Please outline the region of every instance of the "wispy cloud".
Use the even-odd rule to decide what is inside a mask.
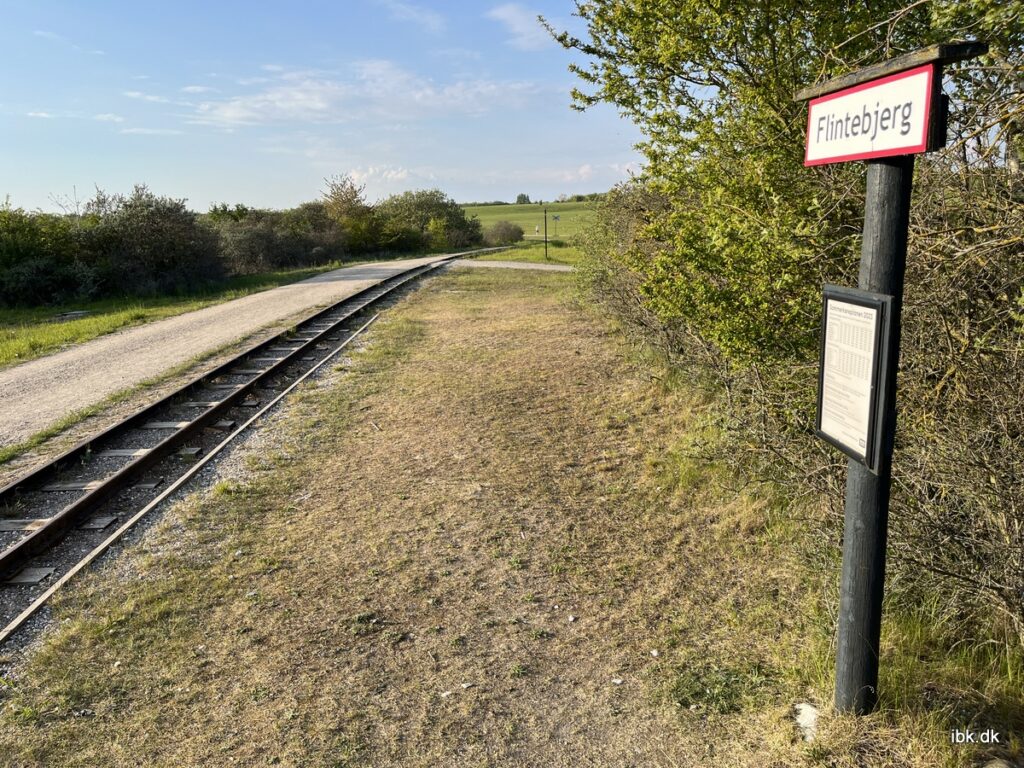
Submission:
[[[356,63],[344,78],[338,74],[313,71],[285,71],[259,91],[216,100],[210,99],[199,104],[194,122],[233,125],[291,121],[319,123],[347,122],[370,117],[383,117],[409,119],[441,113],[447,114],[480,115],[496,107],[508,108],[524,104],[528,95],[537,89],[530,83],[464,78],[443,85],[409,71],[388,60],[367,60]]]
[[[349,170],[349,174],[357,184],[366,184],[372,182],[391,182],[408,180],[411,174],[410,170],[404,167],[383,165],[385,166],[371,166]]]
[[[119,123],[124,122],[125,118],[120,115],[112,113],[103,113],[94,115],[93,119],[97,121]]]
[[[193,85],[188,85],[180,89],[182,93],[195,94],[199,94],[216,92],[217,89],[209,86]]]
[[[50,41],[56,43],[67,46],[78,52],[85,53],[92,55],[105,55],[104,50],[92,49],[88,49],[76,44],[64,36],[49,30],[34,30],[33,35]]]
[[[42,111],[31,111],[25,114],[27,117],[47,119],[50,119],[54,117],[54,115],[50,113]]]
[[[167,103],[169,100],[165,97],[132,90],[133,91],[123,91],[122,95],[128,98],[155,103]]]
[[[180,135],[184,132],[176,129],[156,128],[125,128],[120,131],[121,134],[132,135],[140,135],[163,136]]]
[[[518,3],[507,3],[495,7],[487,12],[486,17],[503,24],[511,35],[507,42],[513,47],[523,50],[538,50],[552,44],[552,39],[539,21],[537,13]]]
[[[197,107],[199,117],[216,123],[247,124],[292,120],[322,122],[332,121],[339,118],[339,106],[351,91],[343,84],[310,76],[301,76],[282,84],[276,84],[257,93],[239,96],[220,101],[206,101]]]
[[[434,11],[415,4],[398,0],[377,0],[377,4],[386,9],[393,20],[412,23],[433,34],[437,34],[443,31],[446,25],[444,17]]]

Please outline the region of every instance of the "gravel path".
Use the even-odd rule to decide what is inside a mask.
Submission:
[[[405,269],[438,259],[434,257],[387,262],[339,269],[299,282],[108,335],[57,353],[0,371],[0,446],[19,443],[71,413],[91,405],[116,392],[127,389],[186,362],[207,351],[238,340],[267,325],[297,313],[334,302]]]

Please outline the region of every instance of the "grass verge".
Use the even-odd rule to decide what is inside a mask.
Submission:
[[[78,344],[124,328],[139,325],[243,297],[247,295],[305,279],[348,264],[337,263],[320,267],[284,270],[232,278],[222,287],[181,296],[128,297],[47,307],[0,309],[0,369],[42,356],[74,344]],[[70,311],[89,311],[88,316],[66,321],[53,321],[58,314]]]
[[[806,557],[811,510],[794,508],[772,488],[735,488],[724,470],[693,458],[693,445],[710,437],[705,415],[715,402],[661,375],[566,298],[569,276],[556,273],[459,270],[432,280],[372,329],[371,343],[322,385],[307,387],[214,489],[187,498],[125,555],[81,580],[56,600],[54,629],[5,681],[0,708],[0,752],[17,765],[257,765],[792,766],[961,766],[998,754],[993,748],[951,746],[949,723],[996,723],[1001,715],[971,693],[960,711],[922,705],[915,689],[925,679],[947,704],[957,687],[1003,702],[1019,682],[1019,663],[957,652],[955,627],[942,639],[925,610],[915,621],[898,610],[887,624],[885,668],[915,672],[877,714],[858,720],[828,709],[834,567],[811,567]],[[799,741],[789,711],[800,700],[823,708],[818,741]]]
[[[522,243],[501,252],[483,254],[473,258],[484,261],[518,261],[544,264],[573,265],[577,264],[582,255],[577,247],[560,242],[559,244],[549,243],[546,257],[543,243]]]

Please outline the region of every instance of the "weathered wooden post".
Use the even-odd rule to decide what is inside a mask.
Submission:
[[[548,261],[548,231],[547,222],[548,212],[545,206],[544,213],[544,232],[545,254],[545,260]]]
[[[835,702],[837,709],[865,715],[877,705],[879,654],[892,459],[896,422],[896,383],[914,155],[941,148],[945,144],[947,100],[941,92],[942,66],[986,53],[986,44],[973,42],[935,45],[796,92],[797,101],[809,101],[805,166],[861,160],[868,161],[866,205],[858,290],[825,286],[816,433],[849,455],[846,491],[836,673]]]

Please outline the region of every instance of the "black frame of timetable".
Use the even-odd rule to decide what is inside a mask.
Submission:
[[[873,474],[878,474],[878,458],[881,454],[882,429],[879,420],[885,411],[884,392],[881,384],[886,378],[889,356],[888,351],[889,329],[892,313],[893,296],[827,284],[823,288],[817,400],[814,434],[834,446],[853,459],[861,463]],[[867,450],[863,453],[821,430],[822,418],[823,390],[828,321],[828,304],[831,299],[874,309],[877,314],[872,355],[871,390],[868,421]]]

